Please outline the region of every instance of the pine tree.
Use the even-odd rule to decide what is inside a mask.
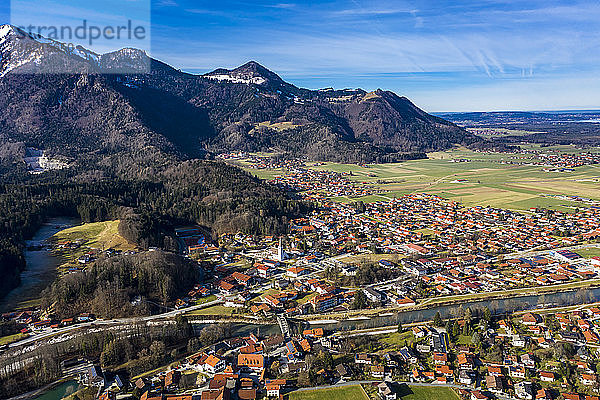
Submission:
[[[442,327],[444,324],[439,311],[435,314],[433,321],[434,326],[438,327]]]
[[[492,316],[490,309],[487,307],[485,307],[483,313],[483,317],[487,322],[491,322]]]
[[[453,326],[452,332],[452,336],[453,336],[455,340],[459,337],[460,333],[459,325],[455,323]]]
[[[465,312],[464,319],[467,326],[468,324],[470,328],[471,325],[472,319],[472,312],[470,308],[471,307],[468,307]]]

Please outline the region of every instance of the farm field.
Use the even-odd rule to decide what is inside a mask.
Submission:
[[[288,400],[351,400],[368,399],[365,393],[359,385],[304,391],[298,391],[290,393],[287,397]],[[455,392],[451,388],[443,387],[417,386],[410,386],[402,385],[399,391],[398,399],[407,400],[428,400],[432,399],[441,400],[458,400],[459,398]]]
[[[453,389],[446,387],[413,386],[409,386],[409,391],[413,393],[403,394],[400,398],[403,400],[427,400],[431,399],[442,400],[459,400],[459,397]]]
[[[323,389],[302,391],[291,392],[287,397],[288,400],[361,400],[359,399],[369,400],[362,388],[358,385],[354,385],[348,386]]]
[[[328,163],[306,163],[309,168],[353,174],[347,178],[360,182],[364,182],[384,190],[385,193],[358,198],[339,197],[331,198],[336,201],[345,202],[360,200],[367,203],[386,200],[415,192],[422,192],[434,194],[463,203],[467,206],[481,205],[518,210],[526,210],[533,207],[540,207],[565,211],[572,211],[577,207],[587,207],[587,203],[556,198],[561,195],[586,197],[595,200],[600,200],[600,166],[594,165],[579,167],[573,172],[544,172],[542,165],[519,165],[510,163],[526,163],[538,160],[535,155],[523,154],[478,153],[462,148],[429,154],[429,160],[412,160],[399,163],[364,165]],[[249,170],[262,179],[269,179],[284,172],[280,169],[274,170]],[[565,152],[580,151],[572,146],[554,146],[547,149],[559,149]],[[536,145],[527,145],[533,149]]]

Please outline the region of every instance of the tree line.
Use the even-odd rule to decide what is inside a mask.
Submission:
[[[149,314],[160,305],[171,304],[176,298],[184,296],[194,284],[201,280],[201,270],[195,261],[171,253],[160,251],[152,251],[129,255],[124,255],[101,259],[95,262],[83,272],[66,275],[52,283],[42,294],[42,308],[47,309],[53,308],[55,314],[60,318],[71,317],[79,313],[88,312],[107,318]]]
[[[29,352],[22,352],[18,349],[6,352],[0,356],[0,398],[8,398],[40,387],[61,378],[63,374],[62,362],[76,358],[83,358],[97,362],[105,369],[112,370],[131,377],[179,358],[186,352],[188,342],[193,336],[193,330],[185,317],[179,315],[173,324],[166,324],[151,327],[143,323],[136,323],[120,329],[100,332],[86,332],[72,337],[65,341],[45,344]],[[124,368],[119,366],[128,363]]]
[[[50,171],[40,175],[20,174],[4,176],[0,185],[0,273],[6,278],[0,284],[0,298],[19,283],[19,274],[25,266],[23,255],[25,240],[31,237],[46,219],[53,216],[75,216],[86,222],[90,222],[121,218],[123,222],[119,228],[124,237],[144,248],[154,246],[175,251],[176,246],[172,238],[173,228],[178,225],[199,224],[207,227],[217,235],[224,232],[240,231],[258,234],[276,234],[285,232],[289,220],[307,212],[313,205],[289,199],[284,192],[261,181],[240,169],[218,162],[198,160],[180,161],[165,158],[160,166],[146,170],[133,163],[128,174],[112,171],[112,166],[98,172],[96,164],[83,164],[67,170]]]

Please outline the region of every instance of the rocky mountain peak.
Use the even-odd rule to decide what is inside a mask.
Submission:
[[[234,69],[230,70],[222,68],[217,69],[203,76],[208,78],[220,81],[226,81],[234,83],[251,84],[273,87],[277,86],[288,85],[276,74],[255,61],[250,61]]]

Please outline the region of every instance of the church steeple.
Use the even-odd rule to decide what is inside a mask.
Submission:
[[[277,254],[277,261],[281,261],[280,262],[284,261],[285,257],[285,253],[283,249],[282,238],[279,239],[279,244]]]

